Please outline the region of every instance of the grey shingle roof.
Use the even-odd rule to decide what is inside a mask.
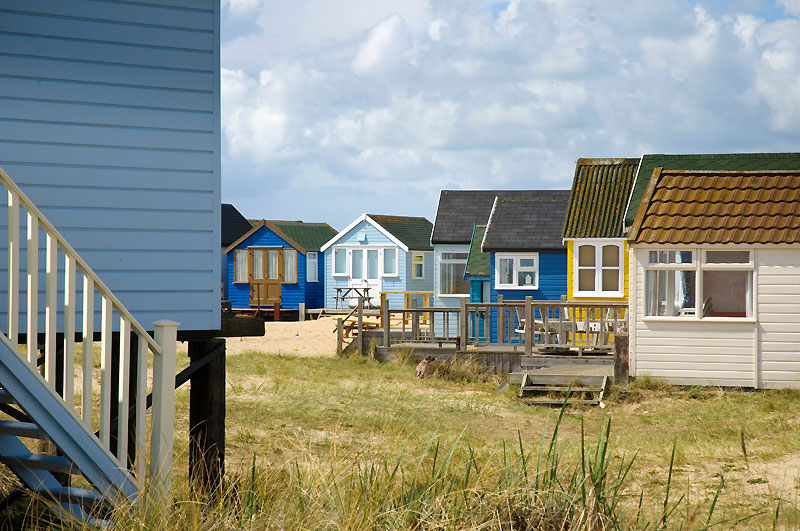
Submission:
[[[431,243],[436,244],[459,243],[469,244],[475,225],[486,225],[496,197],[521,200],[543,198],[549,193],[554,191],[544,190],[442,190],[440,196],[436,217],[431,238]]]
[[[561,250],[566,249],[561,238],[571,190],[549,190],[536,200],[528,200],[498,199],[493,208],[482,246],[482,251],[516,251]]]
[[[244,234],[249,231],[252,227],[248,220],[231,204],[222,203],[221,206],[221,244],[222,248],[226,248]]]

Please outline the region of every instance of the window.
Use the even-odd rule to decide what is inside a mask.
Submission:
[[[496,272],[495,277],[495,289],[528,289],[533,290],[538,289],[538,254],[533,254],[516,255],[510,254],[497,254],[495,265]]]
[[[623,244],[611,242],[590,242],[576,241],[576,251],[573,287],[574,296],[621,297],[623,295]]]
[[[698,319],[713,317],[736,318],[753,317],[753,263],[751,251],[732,251],[710,250],[703,251],[702,260],[697,260],[701,250],[680,251],[649,251],[645,274],[646,316],[684,317]],[[699,310],[697,301],[702,301]]]
[[[282,281],[285,283],[297,283],[297,251],[294,249],[283,249],[283,277]]]
[[[412,253],[412,279],[419,280],[424,279],[424,253]]]
[[[318,252],[307,252],[306,257],[306,282],[318,282]]]
[[[464,276],[468,254],[465,252],[442,252],[440,262],[440,295],[469,295],[469,282],[464,279]]]
[[[248,250],[244,249],[236,249],[234,252],[234,282],[237,283],[239,282],[248,283]]]
[[[397,261],[398,257],[397,250],[396,248],[385,248],[383,251],[383,276],[396,276],[398,273]]]
[[[251,250],[252,256],[252,269],[251,273],[252,279],[256,280],[260,280],[264,279],[263,257],[264,251],[260,249]]]
[[[367,249],[367,279],[378,279],[378,274],[379,254],[378,249]]]
[[[267,278],[271,280],[276,280],[280,278],[279,250],[275,249],[267,250]]]
[[[353,249],[351,252],[351,267],[350,267],[352,279],[364,279],[364,256],[363,258],[364,251],[361,249]]]
[[[333,275],[343,276],[347,276],[347,249],[342,247],[336,247],[333,249],[334,263],[334,268]]]

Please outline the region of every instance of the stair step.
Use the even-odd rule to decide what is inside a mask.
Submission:
[[[565,402],[563,400],[544,398],[524,398],[523,402],[527,404],[548,405],[561,405]],[[581,404],[595,405],[599,404],[599,400],[570,400],[572,399],[566,401],[568,405]]]
[[[19,466],[31,469],[40,469],[54,472],[70,474],[80,474],[80,471],[66,458],[62,456],[56,456],[44,454],[32,454],[27,456],[0,456],[0,461],[10,466]]]
[[[21,422],[8,420],[0,421],[0,434],[40,439],[44,440],[49,439],[45,432],[40,427],[33,423],[27,422]]]
[[[73,487],[61,487],[63,488],[53,490],[41,489],[33,491],[37,494],[43,497],[57,500],[57,501],[77,504],[83,506],[89,506],[104,503],[104,499],[97,491]]]
[[[543,386],[534,385],[530,386],[526,386],[519,389],[522,391],[549,391],[562,392],[566,393],[568,391],[573,392],[598,392],[603,389],[600,387],[574,387],[570,388],[569,386]]]

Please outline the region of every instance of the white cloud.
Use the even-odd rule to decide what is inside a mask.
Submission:
[[[798,148],[800,135],[800,20],[789,17],[766,21],[740,1],[726,13],[682,2],[608,0],[601,8],[591,0],[506,1],[501,5],[450,0],[315,0],[291,4],[274,0],[226,0],[223,26],[241,31],[223,36],[223,117],[224,151],[225,196],[252,217],[322,218],[341,226],[365,209],[432,216],[440,187],[569,188],[576,158],[584,156],[638,156],[645,152],[784,151]],[[799,0],[784,0],[779,4],[790,14]],[[244,193],[234,183],[247,180]]]
[[[402,17],[394,12],[371,29],[366,38],[359,47],[352,62],[353,71],[359,75],[369,75],[378,74],[390,69],[409,57],[411,38]]]
[[[777,0],[777,4],[781,6],[785,11],[787,13],[794,15],[800,15],[800,0]]]

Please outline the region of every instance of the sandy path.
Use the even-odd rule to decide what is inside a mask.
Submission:
[[[335,356],[336,348],[335,319],[329,318],[324,318],[320,320],[309,320],[302,322],[265,322],[265,337],[227,338],[226,352],[228,356],[254,351],[269,353],[289,354],[303,357],[320,356]],[[187,343],[178,343],[178,352],[187,352]]]

